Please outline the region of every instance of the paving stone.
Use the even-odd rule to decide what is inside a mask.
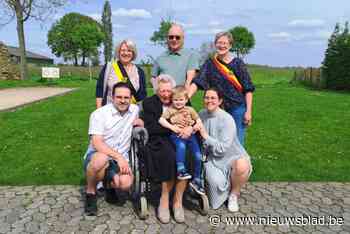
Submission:
[[[150,226],[149,224],[145,232],[146,233],[150,234],[154,233],[158,233],[158,232],[160,229],[160,225],[156,224],[151,224]]]
[[[13,210],[8,214],[6,216],[6,223],[11,224],[15,223],[18,219],[19,221],[19,215],[18,211],[14,210]]]
[[[106,230],[108,226],[105,224],[100,224],[102,225],[97,225],[92,232],[92,233],[97,234],[101,234]]]
[[[68,198],[68,202],[72,204],[76,204],[80,202],[78,198],[74,197],[70,197],[72,198]]]
[[[107,224],[109,229],[112,230],[119,230],[121,226],[120,226],[119,222],[111,220],[109,220],[105,223]]]
[[[31,221],[33,222],[30,222],[26,224],[25,225],[25,229],[27,233],[37,233],[39,230],[39,223],[35,222]]]
[[[49,205],[48,204],[44,204],[39,206],[39,211],[42,213],[48,213],[51,209]]]
[[[118,230],[118,234],[120,233],[121,234],[129,233],[132,229],[132,226],[128,225],[124,225],[126,224],[120,226],[122,227]]]
[[[234,214],[229,213],[224,205],[219,210],[209,210],[208,216],[201,216],[197,211],[185,209],[186,224],[178,224],[172,219],[171,224],[160,224],[153,209],[148,219],[140,221],[135,214],[129,201],[122,207],[108,205],[102,198],[98,200],[99,213],[97,217],[85,216],[83,212],[84,199],[81,195],[81,188],[76,186],[32,186],[26,187],[14,186],[0,187],[0,233],[80,233],[86,233],[90,232],[101,233],[218,233],[304,233],[350,233],[350,226],[345,224],[350,223],[350,183],[250,183],[242,189],[241,197],[239,201],[241,210]],[[310,225],[302,226],[271,226],[265,225],[257,226],[251,225],[229,226],[222,223],[217,227],[210,226],[208,219],[209,215],[236,216],[244,217],[265,216],[294,216],[309,215],[315,217],[319,217],[323,215],[344,218],[345,225],[323,226],[314,226]]]
[[[174,228],[172,229],[172,233],[177,234],[181,234],[185,233],[185,231],[187,227],[185,224],[176,224]]]
[[[8,233],[11,229],[11,228],[10,224],[5,223],[1,223],[0,228],[0,233]]]

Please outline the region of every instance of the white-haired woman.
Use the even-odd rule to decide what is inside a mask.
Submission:
[[[96,107],[98,108],[104,105],[112,102],[112,89],[113,85],[119,82],[127,82],[131,88],[133,97],[131,102],[135,103],[142,100],[147,96],[146,89],[146,80],[144,72],[142,69],[133,63],[137,56],[137,51],[136,46],[134,42],[128,39],[122,41],[116,46],[115,53],[115,58],[111,61],[106,64],[102,69],[100,73],[96,88]]]
[[[186,180],[180,180],[176,181],[176,159],[175,150],[169,137],[171,132],[170,130],[161,126],[158,121],[162,115],[163,111],[169,107],[172,101],[172,90],[175,83],[172,77],[166,74],[162,74],[158,76],[154,86],[156,93],[152,96],[145,99],[142,104],[143,106],[143,115],[144,125],[149,134],[149,140],[147,144],[148,151],[152,161],[151,169],[154,180],[161,182],[162,189],[159,204],[157,211],[157,216],[162,223],[170,223],[170,215],[169,204],[170,192],[175,185],[175,192],[172,205],[175,220],[180,223],[185,222],[184,212],[182,204],[183,194],[187,184]],[[192,134],[192,127],[185,127],[179,134],[180,137],[187,138]]]

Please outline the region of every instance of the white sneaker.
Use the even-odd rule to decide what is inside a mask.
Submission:
[[[231,212],[237,212],[239,209],[238,200],[237,195],[236,195],[233,193],[232,192],[229,196],[228,201],[228,210]]]
[[[103,184],[101,181],[97,183],[96,189],[99,190],[99,191],[104,189]]]

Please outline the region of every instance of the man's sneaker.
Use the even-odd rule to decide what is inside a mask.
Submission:
[[[239,210],[238,199],[236,194],[232,193],[229,195],[228,202],[228,210],[231,212],[237,212]]]
[[[107,203],[114,204],[118,204],[119,200],[117,196],[116,192],[114,188],[109,188],[107,189],[106,187],[105,192],[105,200]]]
[[[97,214],[97,198],[95,194],[88,194],[87,192],[86,196],[85,207],[85,211],[86,215],[91,216],[96,216]]]
[[[190,174],[185,171],[179,171],[177,174],[177,179],[180,180],[187,180],[192,178],[192,176]]]
[[[194,191],[200,195],[205,195],[205,191],[203,187],[201,182],[197,180],[192,180],[189,184]]]

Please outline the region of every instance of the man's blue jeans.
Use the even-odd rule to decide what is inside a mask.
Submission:
[[[188,139],[183,139],[175,134],[170,134],[170,138],[175,145],[176,149],[176,159],[177,171],[186,170],[185,162],[186,158],[186,147],[189,146],[193,157],[194,159],[194,179],[200,179],[201,173],[201,159],[202,155],[200,149],[199,144],[195,135],[196,134],[192,134],[191,137],[187,138]]]
[[[244,146],[245,134],[246,124],[245,126],[244,119],[244,115],[246,111],[246,106],[247,105],[243,104],[242,105],[228,109],[227,111],[233,118],[235,122],[236,126],[238,139],[242,146]]]

